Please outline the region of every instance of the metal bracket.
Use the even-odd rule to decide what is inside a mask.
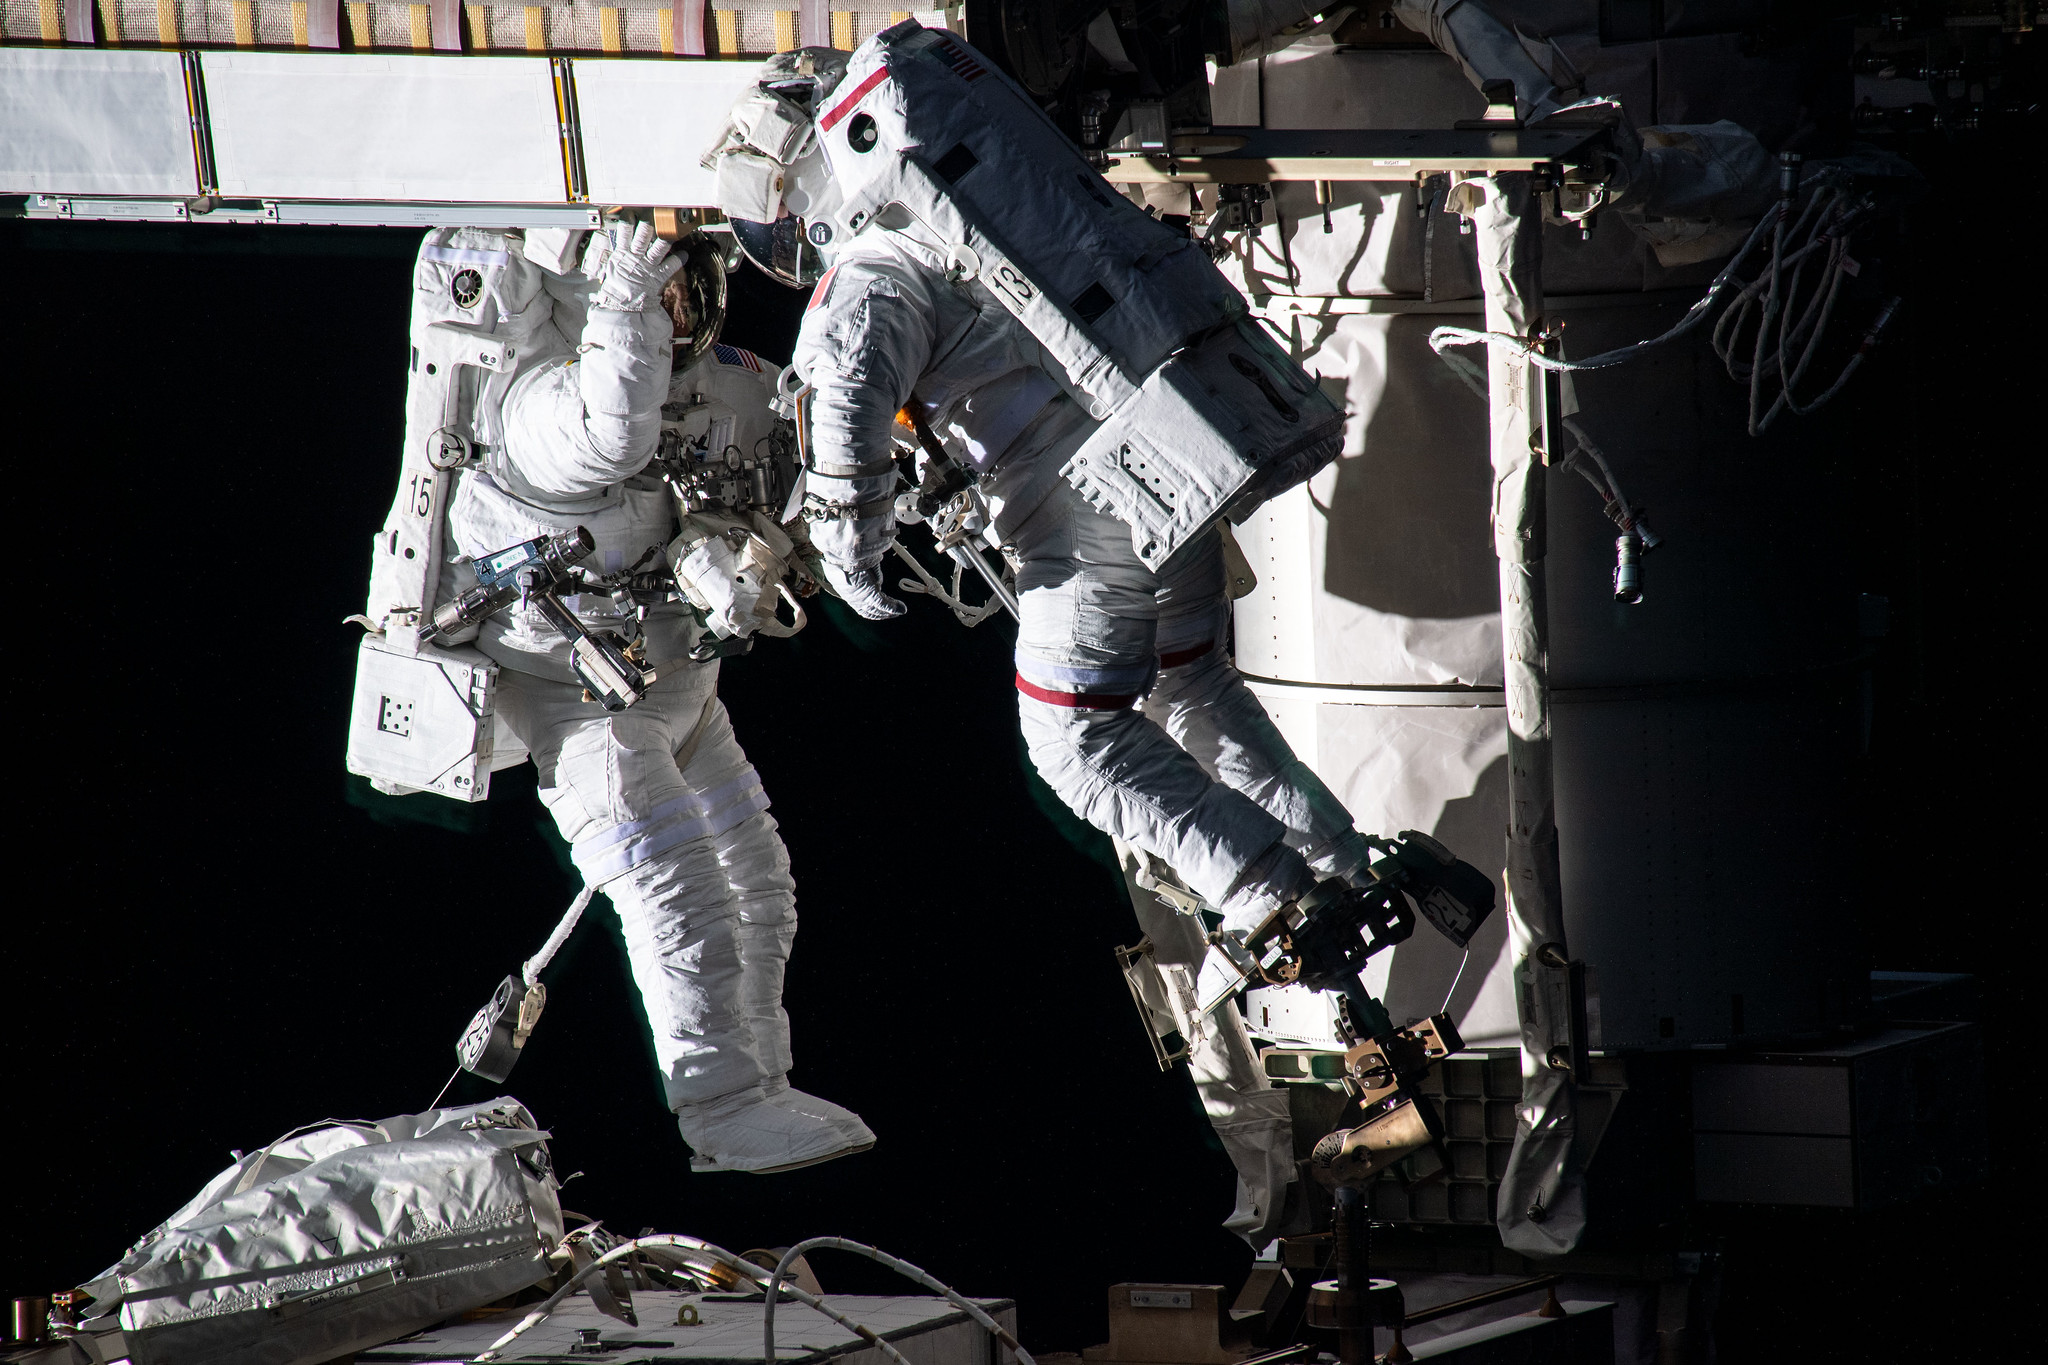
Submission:
[[[205,89],[201,52],[187,48],[179,53],[183,74],[191,138],[193,146],[197,192],[201,197],[218,194],[218,183]]]
[[[573,74],[573,59],[566,56],[549,57],[556,106],[565,177],[566,198],[573,203],[588,203],[588,184],[581,138],[580,118]]]

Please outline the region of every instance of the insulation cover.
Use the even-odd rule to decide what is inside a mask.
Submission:
[[[173,52],[0,48],[0,192],[22,193],[192,196],[198,189],[180,55]]]
[[[212,1365],[308,1365],[389,1340],[528,1287],[547,1274],[546,1253],[562,1234],[561,1215],[544,1132],[516,1099],[503,1099],[367,1123],[324,1120],[239,1159],[89,1285],[95,1317],[81,1326],[105,1360],[125,1355],[136,1365],[205,1361]]]

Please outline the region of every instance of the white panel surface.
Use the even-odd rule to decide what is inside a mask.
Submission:
[[[193,196],[197,185],[180,61],[176,53],[0,48],[0,192],[29,193]]]
[[[219,187],[225,197],[563,203],[566,197],[559,136],[547,59],[512,58],[208,52],[204,67]]]
[[[713,175],[697,164],[722,127],[734,99],[758,77],[759,66],[751,62],[704,62],[577,59],[574,68],[590,198],[593,203],[687,207],[712,205]]]

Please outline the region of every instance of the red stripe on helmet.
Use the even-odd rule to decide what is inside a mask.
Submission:
[[[877,69],[868,76],[843,100],[821,117],[819,124],[821,131],[829,131],[850,112],[853,106],[889,77],[889,70],[885,66]]]

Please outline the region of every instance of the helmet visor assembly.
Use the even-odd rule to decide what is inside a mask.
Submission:
[[[663,300],[676,324],[673,368],[680,371],[699,361],[717,339],[725,321],[727,298],[727,257],[704,233],[693,229],[674,249],[685,257],[685,267],[664,290]]]
[[[730,224],[741,252],[758,268],[789,287],[809,287],[822,276],[824,268],[821,256],[804,235],[805,227],[802,219],[785,211],[771,223],[732,217]]]
[[[808,48],[778,55],[767,62],[757,86],[737,99],[724,130],[702,163],[717,174],[717,203],[730,221],[738,247],[755,266],[790,287],[808,287],[822,275],[826,264],[819,248],[830,243],[832,228],[827,218],[835,195],[828,166],[815,141],[814,114],[845,70],[846,54],[830,49]]]

